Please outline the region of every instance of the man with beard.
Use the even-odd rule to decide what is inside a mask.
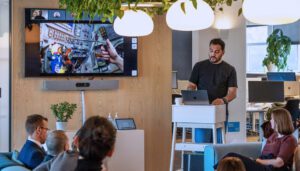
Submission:
[[[191,78],[190,76],[188,87],[189,90],[207,90],[210,103],[214,105],[219,105],[226,104],[236,98],[237,86],[237,78],[235,69],[233,66],[222,60],[225,50],[225,44],[223,40],[217,38],[210,41],[209,48],[209,59],[196,63],[192,71]],[[212,142],[212,130],[208,129],[196,129],[195,132],[196,138],[196,142],[206,143],[207,142]],[[218,144],[222,141],[221,138],[221,129],[217,129]]]
[[[33,115],[28,116],[25,124],[26,131],[28,135],[28,139],[27,139],[18,156],[18,160],[20,160],[27,168],[32,169],[33,169],[39,165],[43,160],[46,154],[46,153],[41,145],[45,143],[47,137],[48,125],[48,119],[41,115],[37,114],[33,114]]]

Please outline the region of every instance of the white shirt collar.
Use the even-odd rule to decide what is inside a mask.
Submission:
[[[40,142],[33,139],[29,136],[28,135],[28,140],[33,142],[39,146],[40,147],[42,147],[42,144]]]

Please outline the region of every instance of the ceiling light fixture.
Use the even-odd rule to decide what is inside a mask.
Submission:
[[[209,28],[213,23],[214,19],[214,15],[213,11],[209,5],[205,2],[202,0],[197,0],[197,9],[195,9],[192,3],[192,1],[188,0],[179,0],[172,4],[171,6],[167,12],[166,17],[167,24],[170,28],[174,30],[185,31],[194,31]],[[185,2],[185,13],[181,8],[181,4]]]
[[[275,25],[283,24],[287,24],[295,22],[300,18],[300,14],[299,10],[300,2],[299,0],[244,0],[243,7],[242,6],[243,11],[243,14],[246,19],[254,23],[260,24]]]
[[[214,25],[213,27],[217,29],[229,29],[233,28],[233,25],[231,19],[227,16],[221,15],[217,15],[219,16],[216,16],[215,20]]]
[[[139,10],[135,11],[131,10],[127,10],[124,12],[124,16],[120,19],[118,16],[115,20],[113,26],[115,31],[118,35],[125,36],[133,37],[144,36],[151,34],[154,26],[152,18],[146,13],[143,11]]]

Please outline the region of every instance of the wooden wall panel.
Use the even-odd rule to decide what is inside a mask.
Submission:
[[[155,26],[155,30],[150,36],[139,38],[138,61],[139,76],[135,78],[128,77],[96,78],[94,79],[116,79],[120,80],[120,89],[112,91],[91,91],[85,92],[86,112],[88,116],[97,115],[106,116],[110,112],[114,113],[118,112],[120,117],[133,117],[137,123],[138,128],[145,130],[145,157],[146,171],[163,171],[168,170],[171,144],[171,72],[172,56],[171,52],[172,44],[171,32],[166,25],[164,16],[158,16],[154,18]],[[24,8],[58,8],[57,0],[13,0],[13,16],[12,39],[12,144],[12,149],[20,149],[26,139],[26,135],[24,127],[24,122],[29,114],[36,113],[44,114],[49,120],[49,127],[55,129],[55,119],[51,114],[49,108],[50,104],[60,102],[66,100],[70,102],[77,103],[79,107],[73,118],[69,123],[69,129],[78,129],[81,124],[81,115],[80,92],[61,92],[41,91],[41,85],[43,80],[66,79],[68,78],[24,78],[24,60],[25,56],[24,27]],[[79,77],[69,79],[87,79]]]

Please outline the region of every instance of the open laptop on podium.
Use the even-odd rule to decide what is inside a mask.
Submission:
[[[183,90],[181,91],[184,105],[209,105],[209,100],[207,90]]]

